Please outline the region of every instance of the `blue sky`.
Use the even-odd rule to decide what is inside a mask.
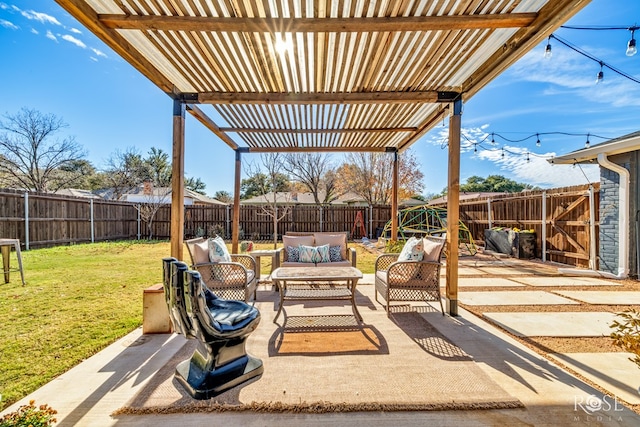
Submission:
[[[485,177],[494,173],[544,188],[583,184],[599,180],[597,166],[549,165],[547,158],[583,148],[589,132],[591,145],[605,141],[592,135],[614,138],[640,129],[640,85],[605,68],[603,82],[594,84],[601,65],[561,45],[557,40],[551,40],[553,56],[548,59],[543,57],[546,41],[542,43],[464,104],[462,119],[463,132],[461,166],[461,182],[474,175]],[[114,152],[134,148],[144,155],[153,146],[171,154],[172,122],[172,100],[52,1],[0,1],[0,41],[2,64],[0,68],[0,114],[14,114],[24,107],[60,117],[69,125],[60,136],[73,136],[88,152],[87,158],[100,170]],[[187,114],[185,166],[187,176],[203,179],[209,196],[220,190],[233,191],[234,152]],[[624,53],[631,33],[626,30],[596,31],[559,29],[554,34],[629,75],[640,78],[640,53],[628,58]],[[424,194],[440,192],[447,184],[447,150],[442,146],[448,127],[439,125],[412,146],[424,172]],[[594,0],[565,25],[629,27],[640,23],[640,2],[627,0]],[[243,156],[243,162],[258,161],[258,155]],[[552,132],[580,134],[576,136],[546,134]],[[536,146],[536,133],[540,134],[540,146]],[[475,153],[472,144],[482,142]],[[493,132],[495,144],[490,143]]]

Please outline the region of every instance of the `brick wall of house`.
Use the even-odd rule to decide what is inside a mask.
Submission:
[[[619,239],[624,238],[629,240],[630,275],[636,275],[635,248],[635,216],[637,201],[636,191],[630,191],[629,236],[619,236],[619,209],[620,179],[619,174],[602,167],[600,167],[600,204],[599,215],[600,221],[599,248],[599,270],[610,273],[618,274],[619,260]],[[624,167],[630,171],[630,188],[635,190],[637,179],[637,153],[626,153],[622,155],[608,157],[610,161]]]

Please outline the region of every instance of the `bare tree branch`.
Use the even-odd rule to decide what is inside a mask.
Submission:
[[[71,182],[80,177],[79,173],[75,177],[68,174],[61,174],[60,169],[84,158],[86,153],[73,137],[68,137],[61,140],[52,140],[53,136],[67,126],[61,119],[52,114],[45,114],[31,109],[23,108],[17,113],[12,115],[6,114],[0,124],[0,130],[4,131],[0,136],[0,170],[9,186],[42,192],[56,191]]]
[[[245,173],[249,176],[255,176],[258,174],[264,174],[268,178],[264,180],[255,180],[261,194],[267,198],[267,194],[271,193],[271,200],[268,200],[268,205],[262,207],[263,214],[271,217],[273,221],[273,227],[274,231],[273,235],[274,249],[277,248],[278,235],[277,228],[278,222],[287,215],[291,208],[290,204],[286,204],[279,207],[277,201],[277,191],[275,191],[278,182],[278,178],[282,175],[285,159],[283,155],[279,153],[269,153],[261,155],[261,167],[254,164],[248,164]],[[274,189],[274,191],[269,190]]]
[[[297,181],[304,185],[313,195],[316,204],[327,203],[335,198],[332,174],[329,182],[326,181],[327,175],[333,171],[330,155],[321,153],[290,153],[285,156],[286,161],[283,164],[284,169]],[[323,185],[325,192],[323,200],[319,200]]]

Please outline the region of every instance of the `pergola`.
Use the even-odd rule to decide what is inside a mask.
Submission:
[[[58,4],[173,99],[173,141],[172,162],[171,255],[182,260],[184,219],[183,202],[184,187],[185,115],[190,113],[236,153],[232,251],[237,253],[241,164],[243,153],[296,152],[387,152],[394,166],[392,213],[398,210],[398,154],[418,140],[449,114],[447,234],[447,309],[452,316],[457,314],[458,276],[458,248],[460,137],[462,104],[586,5],[588,0],[145,0],[56,0]],[[397,235],[397,215],[392,215],[392,236]]]

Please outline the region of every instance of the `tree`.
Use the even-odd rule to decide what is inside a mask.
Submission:
[[[334,189],[334,180],[335,176],[331,165],[331,159],[328,154],[314,153],[292,153],[286,155],[284,165],[285,169],[293,179],[302,184],[312,193],[316,204],[327,203],[335,198]],[[320,200],[320,193],[323,189],[325,193],[322,200]]]
[[[104,187],[104,178],[88,160],[75,160],[66,165],[60,167],[58,173],[61,174],[69,174],[78,177],[73,182],[73,188],[89,190],[96,190]]]
[[[249,176],[241,181],[241,198],[246,199],[266,194],[270,192],[285,192],[290,190],[289,178],[284,174],[277,172],[271,178],[268,174],[261,172],[259,168],[256,170],[254,166],[249,166]]]
[[[230,193],[226,191],[220,190],[215,193],[214,196],[215,199],[225,203],[231,203],[233,202],[233,198],[231,194]]]
[[[184,184],[186,188],[195,192],[205,195],[207,193],[205,192],[206,184],[199,178],[187,177],[189,178],[185,178]]]
[[[68,125],[55,115],[51,114],[45,114],[33,109],[22,108],[18,113],[12,115],[8,114],[4,115],[5,120],[0,121],[0,130],[4,131],[0,136],[0,175],[4,177],[6,186],[42,192],[53,191],[70,186],[82,177],[82,171],[73,168],[74,162],[81,161],[87,154],[71,135],[62,139],[53,139],[55,135]]]
[[[249,165],[246,172],[253,184],[256,185],[257,196],[271,194],[271,198],[266,205],[262,206],[262,214],[271,217],[273,224],[273,237],[274,249],[277,249],[278,235],[277,229],[278,222],[286,216],[290,210],[290,206],[286,205],[279,208],[277,202],[277,193],[283,191],[280,187],[283,183],[283,179],[288,183],[288,177],[280,172],[284,167],[285,160],[283,155],[279,153],[269,153],[261,155],[261,166]],[[288,192],[288,185],[283,189]]]
[[[393,160],[387,153],[350,153],[347,157],[347,162],[340,167],[336,174],[342,178],[335,183],[341,193],[353,192],[364,198],[370,204],[389,204],[391,201],[393,181]],[[422,191],[423,187],[423,174],[412,151],[408,150],[399,155],[398,162],[399,173],[398,190],[399,199],[407,198]]]
[[[519,192],[528,189],[537,189],[529,184],[521,183],[517,183],[517,182],[500,175],[491,175],[486,178],[484,178],[477,176],[472,176],[467,179],[466,183],[460,185],[460,192],[503,192],[510,193]]]
[[[124,151],[116,150],[107,161],[107,165],[105,172],[109,186],[113,189],[112,199],[118,200],[123,194],[140,185],[146,180],[150,179],[153,174],[151,169],[147,163],[145,163],[140,154],[133,148],[128,148]]]
[[[144,201],[135,205],[140,215],[141,220],[147,224],[147,229],[148,233],[147,237],[150,241],[153,236],[153,231],[152,226],[154,218],[161,206],[170,203],[170,199],[171,187],[167,186],[154,187],[153,181],[148,180],[144,184],[143,192],[144,196]]]
[[[171,186],[172,166],[169,160],[169,155],[161,150],[154,147],[152,147],[148,153],[148,157],[142,160],[148,165],[149,173],[152,175],[148,177],[155,185],[162,186]]]

